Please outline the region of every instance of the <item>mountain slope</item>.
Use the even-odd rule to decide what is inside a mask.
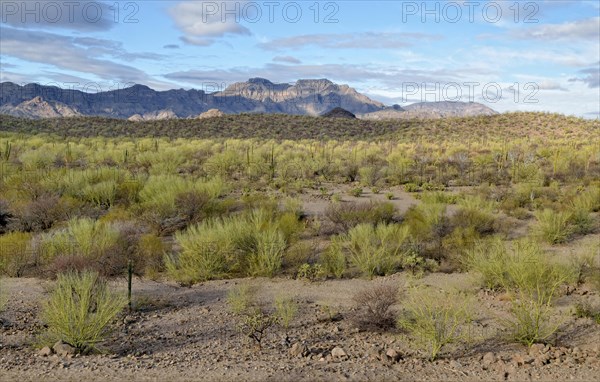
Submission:
[[[398,119],[407,119],[418,118],[435,119],[451,117],[486,116],[498,114],[496,111],[480,103],[468,102],[457,102],[443,101],[441,102],[425,102],[417,103],[401,107],[397,106],[389,107],[379,111],[359,115],[360,119],[375,120]]]
[[[232,84],[223,91],[215,94],[216,97],[232,97],[256,102],[256,110],[235,110],[239,112],[250,112],[279,113],[297,115],[311,115],[316,116],[335,108],[339,107],[354,113],[368,113],[383,109],[385,106],[381,103],[368,98],[347,85],[338,85],[326,79],[310,80],[298,80],[294,85],[284,84],[276,84],[266,79],[260,78],[253,78],[246,82]]]
[[[94,116],[140,121],[185,118],[193,118],[213,109],[217,109],[226,114],[257,113],[318,116],[337,108],[343,109],[363,119],[378,120],[395,119],[460,117],[497,114],[494,110],[477,103],[445,102],[420,103],[402,107],[396,105],[388,107],[363,95],[347,85],[338,85],[326,79],[298,80],[295,84],[275,83],[263,78],[253,78],[245,82],[234,83],[221,92],[209,93],[196,89],[187,90],[182,89],[163,91],[156,91],[144,85],[137,85],[127,88],[95,93],[87,93],[76,90],[33,84],[21,86],[8,82],[0,83],[0,114],[31,118],[48,118],[81,115]]]
[[[372,100],[346,85],[338,85],[328,80],[300,80],[294,84],[276,84],[262,78],[255,78],[245,82],[233,84],[222,92],[208,93],[201,90],[183,90],[155,91],[146,86],[136,85],[128,88],[96,93],[86,93],[76,90],[33,84],[21,86],[8,82],[0,84],[0,108],[2,113],[33,118],[44,118],[50,116],[47,112],[36,114],[34,109],[30,109],[26,112],[20,112],[19,104],[41,96],[45,102],[62,104],[84,115],[124,119],[143,120],[167,118],[187,118],[199,115],[211,109],[218,109],[227,114],[252,113],[278,113],[304,115],[318,115],[339,106],[353,113],[366,113],[383,109],[385,105]]]
[[[0,106],[0,114],[5,114],[17,117],[21,117],[34,119],[47,118],[70,117],[79,116],[83,115],[71,107],[59,102],[49,102],[38,96],[30,100],[24,101],[15,106],[7,105]]]

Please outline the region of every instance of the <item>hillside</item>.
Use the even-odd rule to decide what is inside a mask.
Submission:
[[[225,115],[219,118],[193,119],[173,119],[161,121],[150,121],[134,122],[125,120],[94,117],[79,117],[56,119],[33,120],[0,115],[0,131],[41,134],[45,133],[69,136],[91,137],[96,136],[127,136],[136,137],[157,136],[191,138],[249,138],[264,139],[373,140],[382,139],[442,141],[483,140],[490,138],[513,140],[521,138],[559,139],[580,138],[592,139],[596,140],[600,138],[600,122],[555,114],[527,112],[470,117],[435,119],[384,120],[380,121],[370,120],[330,118],[321,118],[302,116],[255,114]]]
[[[463,117],[492,115],[499,114],[494,110],[480,103],[468,102],[457,102],[444,101],[440,102],[423,102],[411,104],[403,107],[396,106],[384,108],[385,109],[361,115],[360,118],[374,120],[397,119],[405,119],[418,118],[435,119],[453,117]]]

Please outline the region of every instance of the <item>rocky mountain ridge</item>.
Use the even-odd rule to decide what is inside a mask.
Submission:
[[[128,88],[95,93],[87,93],[78,90],[32,84],[22,86],[9,82],[0,83],[0,114],[37,119],[77,116],[97,116],[140,121],[198,117],[210,110],[217,116],[224,114],[257,113],[319,116],[339,107],[364,119],[387,119],[425,117],[436,118],[451,116],[488,115],[497,113],[483,105],[475,103],[425,103],[403,107],[396,105],[389,107],[364,95],[347,85],[338,85],[326,79],[314,79],[298,80],[295,84],[275,83],[263,78],[252,78],[247,81],[235,83],[220,91],[211,93],[194,89],[189,90],[179,89],[164,91],[156,91],[144,85],[135,85]]]

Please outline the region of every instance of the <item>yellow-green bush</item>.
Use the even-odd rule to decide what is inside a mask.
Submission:
[[[381,223],[376,226],[369,224],[360,224],[350,230],[347,235],[343,237],[345,250],[351,264],[358,268],[362,275],[371,278],[376,275],[385,275],[391,273],[399,268],[402,263],[402,246],[408,237],[409,233],[407,227],[396,224],[389,224]]]
[[[472,319],[472,307],[469,299],[459,293],[446,293],[423,288],[411,290],[402,305],[404,310],[397,322],[398,326],[407,331],[427,353],[430,360],[435,360],[441,351],[448,345],[467,339],[469,331],[466,327]]]
[[[0,236],[0,272],[10,277],[18,277],[22,276],[28,267],[35,265],[35,259],[32,252],[31,241],[32,235],[28,233],[16,232],[12,232]]]
[[[97,349],[99,344],[104,341],[109,330],[117,315],[127,305],[127,300],[124,294],[118,294],[109,290],[106,282],[99,278],[98,274],[93,272],[60,274],[58,277],[55,288],[51,294],[49,299],[43,306],[42,317],[48,328],[41,338],[44,343],[52,344],[60,340],[72,346],[80,353],[86,353]]]
[[[567,242],[575,231],[575,229],[571,223],[572,213],[564,211],[556,211],[549,209],[545,209],[535,214],[537,222],[535,229],[536,234],[543,240],[551,244],[558,244]]]

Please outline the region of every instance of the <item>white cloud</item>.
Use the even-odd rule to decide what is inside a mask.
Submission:
[[[218,2],[208,1],[185,1],[177,4],[169,9],[169,13],[175,24],[184,34],[181,38],[185,43],[202,46],[207,46],[213,44],[217,38],[229,35],[250,35],[251,33],[249,29],[241,25],[243,5],[246,1],[222,1]]]
[[[549,41],[553,42],[558,40],[565,41],[571,41],[580,40],[593,42],[597,44],[600,39],[600,17],[589,18],[557,24],[543,24],[528,28],[520,28],[511,31],[511,35],[516,38]]]
[[[301,60],[292,56],[277,56],[273,58],[272,61],[277,62],[289,63],[294,64],[301,64]]]
[[[408,47],[419,41],[432,41],[441,39],[441,36],[421,33],[396,33],[374,32],[365,32],[361,33],[325,34],[310,34],[287,37],[260,43],[259,47],[269,50],[276,50],[293,48],[297,48],[305,46],[315,46],[327,49],[391,49]]]
[[[137,68],[107,59],[107,57],[130,61],[137,59],[158,59],[162,56],[144,53],[131,53],[124,50],[120,43],[109,40],[91,38],[71,37],[45,32],[27,30],[2,27],[0,31],[2,38],[2,54],[8,56],[31,62],[52,66],[60,70],[74,71],[109,81],[123,82],[148,83],[152,80],[145,72]],[[29,82],[33,82],[35,77],[41,74],[32,72]]]
[[[78,1],[65,1],[38,0],[34,1],[6,1],[0,2],[0,22],[17,28],[34,29],[62,29],[86,32],[95,31],[106,31],[117,25],[114,18],[119,15],[113,5],[103,1],[82,0]],[[131,5],[138,6],[133,1]]]
[[[590,88],[600,88],[600,61],[596,67],[584,69],[579,71],[580,76],[573,78],[569,79],[570,82],[582,82],[586,84]]]

